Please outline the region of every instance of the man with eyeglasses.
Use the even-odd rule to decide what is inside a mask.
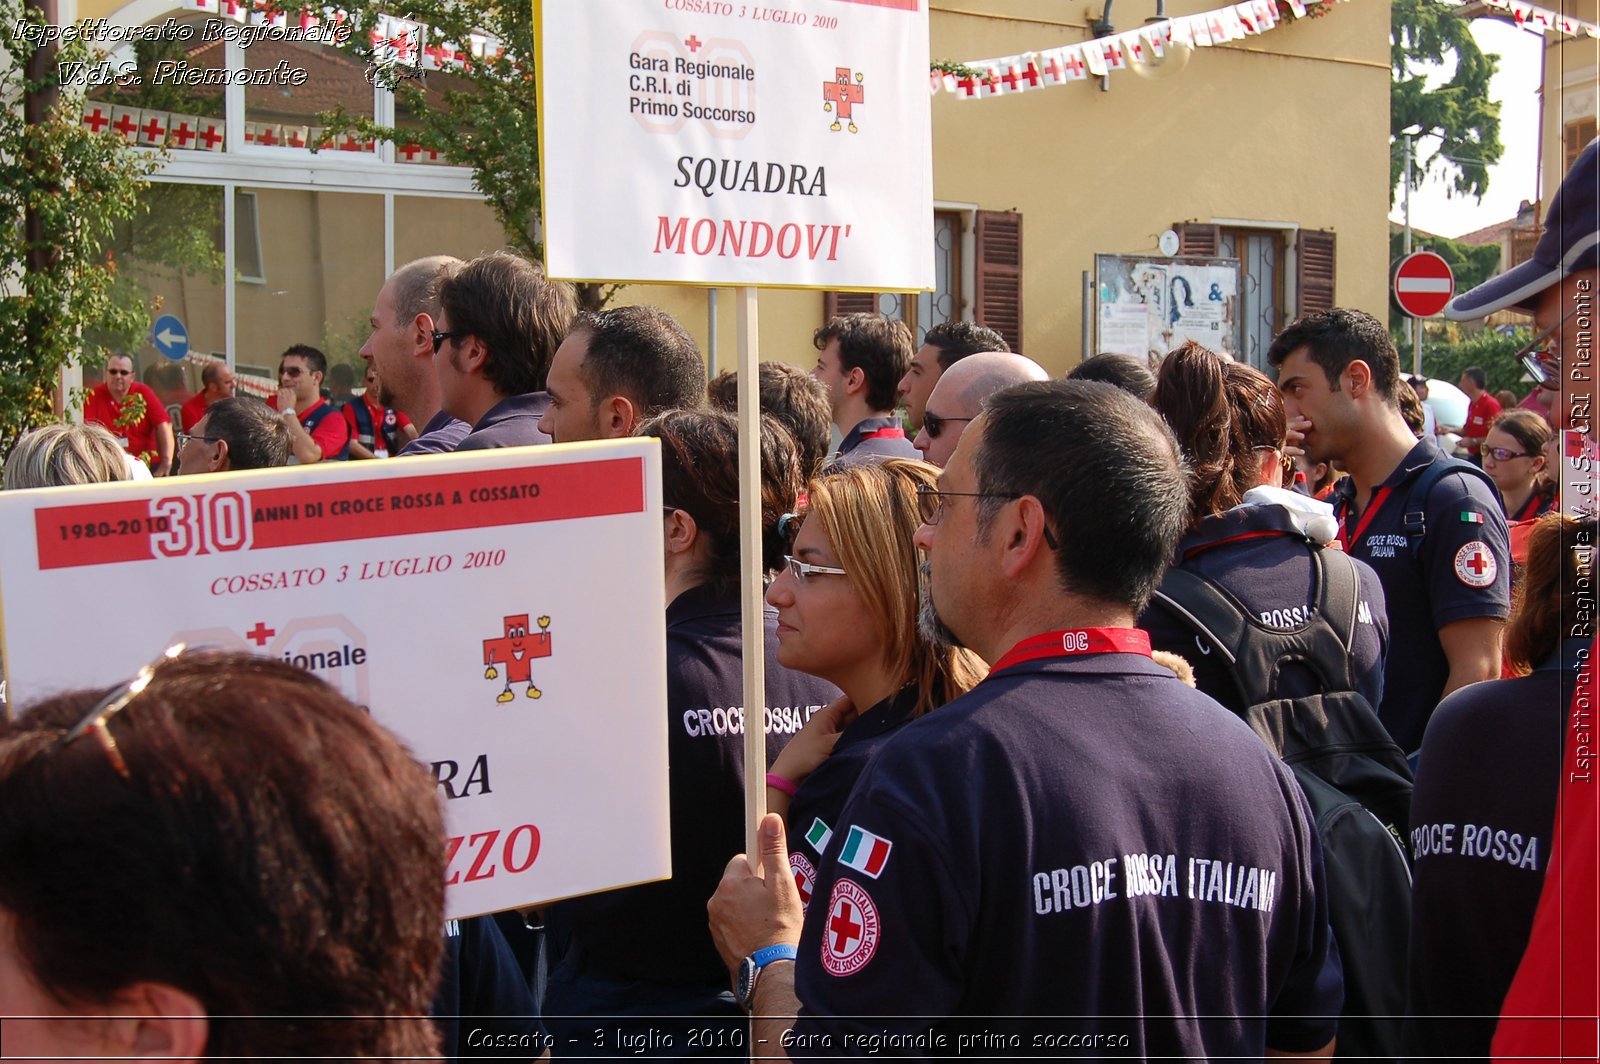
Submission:
[[[113,354],[106,359],[104,382],[90,390],[84,405],[84,420],[105,426],[131,456],[148,465],[153,476],[165,476],[170,473],[175,451],[174,435],[169,414],[152,389],[134,379],[133,359],[127,354]]]
[[[314,464],[322,460],[346,460],[349,435],[347,423],[336,407],[322,398],[321,385],[327,366],[326,356],[320,350],[305,344],[295,344],[286,349],[279,362],[279,392],[268,400],[268,406],[277,411],[289,430],[293,463]]]
[[[546,278],[539,264],[507,252],[497,252],[475,258],[452,272],[439,286],[440,311],[433,335],[434,365],[443,411],[473,427],[456,449],[460,451],[550,443],[551,439],[539,423],[551,402],[547,388],[552,359],[577,314],[576,295],[571,285]]]
[[[1502,309],[1533,313],[1536,336],[1518,355],[1524,367],[1549,400],[1549,419],[1555,428],[1576,430],[1588,437],[1592,454],[1596,367],[1594,352],[1595,291],[1600,285],[1600,139],[1585,146],[1553,197],[1542,234],[1530,259],[1454,298],[1444,311],[1445,318],[1460,321],[1480,319]]]
[[[941,467],[946,465],[965,429],[981,411],[983,403],[989,396],[1015,384],[1049,379],[1048,373],[1036,363],[1022,355],[999,351],[987,351],[967,355],[944,370],[928,395],[919,419],[922,427],[912,443],[928,462]]]
[[[992,666],[987,678],[966,695],[908,724],[865,768],[831,834],[803,912],[779,817],[762,821],[759,871],[734,857],[709,907],[713,934],[729,969],[770,946],[798,947],[793,960],[770,960],[751,976],[758,1052],[1028,1055],[1103,1055],[1197,1059],[1330,1054],[1342,996],[1342,973],[1329,928],[1319,846],[1304,797],[1290,772],[1241,720],[1152,661],[1148,635],[1134,627],[1188,522],[1184,472],[1174,437],[1149,407],[1109,384],[1053,380],[1018,385],[992,396],[921,505],[930,598],[939,623]]]
[[[225,398],[211,405],[192,431],[179,434],[180,446],[178,471],[185,475],[284,466],[289,462],[291,436],[286,420],[260,400],[252,397]]]
[[[919,429],[923,426],[923,416],[931,393],[944,373],[959,361],[971,355],[986,351],[1008,352],[1010,348],[1004,338],[992,329],[974,322],[951,320],[935,325],[926,332],[922,346],[914,354],[909,368],[899,382],[898,389],[905,402],[909,425]]]

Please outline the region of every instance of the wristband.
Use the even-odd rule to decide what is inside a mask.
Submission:
[[[766,784],[791,798],[795,796],[798,786],[793,782],[775,773],[766,774]]]

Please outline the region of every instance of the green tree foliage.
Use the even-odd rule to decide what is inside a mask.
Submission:
[[[1458,293],[1475,287],[1498,272],[1500,249],[1498,244],[1477,246],[1465,244],[1455,240],[1430,235],[1424,240],[1413,240],[1413,251],[1431,251],[1439,255],[1449,264],[1455,279],[1455,288]],[[1409,318],[1390,300],[1389,328],[1398,345],[1402,344]],[[1390,262],[1397,262],[1404,254],[1404,231],[1394,231],[1390,237]]]
[[[1497,57],[1484,54],[1470,34],[1468,21],[1435,0],[1391,0],[1391,62],[1393,73],[1391,96],[1391,197],[1404,176],[1404,139],[1400,132],[1418,126],[1411,187],[1419,187],[1428,173],[1437,170],[1452,174],[1452,189],[1457,193],[1481,198],[1488,186],[1488,168],[1501,158],[1499,103],[1489,98],[1489,82],[1497,67]],[[1440,67],[1453,70],[1448,79],[1430,89],[1426,77],[1430,71],[1437,77]]]
[[[1489,391],[1511,389],[1520,400],[1533,386],[1525,378],[1525,371],[1514,356],[1531,337],[1531,329],[1519,328],[1508,335],[1493,329],[1485,329],[1462,336],[1457,342],[1447,342],[1425,334],[1422,369],[1427,377],[1456,383],[1463,369],[1478,365],[1485,370]],[[1402,351],[1402,363],[1409,368],[1409,348]]]
[[[7,447],[18,431],[52,417],[51,396],[61,368],[75,360],[97,361],[107,353],[89,334],[139,335],[147,323],[146,308],[126,306],[115,298],[118,264],[104,250],[116,224],[132,217],[146,176],[159,166],[159,157],[128,146],[111,133],[94,133],[80,122],[79,98],[64,90],[61,104],[41,122],[24,121],[23,99],[58,88],[57,67],[35,81],[26,72],[40,46],[39,38],[11,31],[21,22],[42,26],[42,16],[19,0],[0,0],[0,115],[0,269],[0,276],[16,280],[0,289],[0,334],[9,338],[0,353],[0,443]],[[70,41],[59,49],[61,62],[89,61],[87,46]],[[38,227],[31,236],[21,221],[31,211]]]

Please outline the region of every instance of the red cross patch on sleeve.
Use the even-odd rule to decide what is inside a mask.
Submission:
[[[1496,561],[1488,546],[1483,541],[1473,540],[1463,545],[1457,552],[1454,559],[1454,568],[1459,581],[1468,586],[1478,588],[1489,587],[1495,582],[1498,570]]]

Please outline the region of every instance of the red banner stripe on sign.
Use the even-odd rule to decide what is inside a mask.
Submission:
[[[919,0],[834,0],[837,2],[850,3],[865,6],[883,7],[914,12],[918,10]]]
[[[35,513],[41,570],[255,549],[354,541],[386,537],[640,512],[646,503],[642,461],[638,457],[553,465],[243,491],[198,492],[140,501],[42,509]]]

